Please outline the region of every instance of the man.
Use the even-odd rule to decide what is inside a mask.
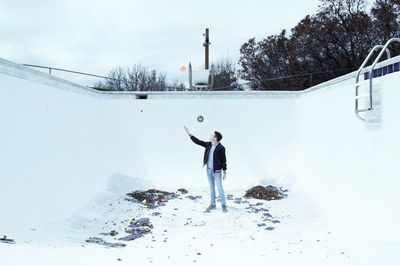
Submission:
[[[203,164],[207,166],[207,175],[210,187],[210,206],[206,210],[208,213],[212,210],[216,209],[215,183],[218,189],[223,212],[227,212],[227,210],[224,191],[222,185],[222,179],[225,180],[226,178],[226,169],[227,171],[226,160],[225,148],[220,142],[223,136],[217,131],[215,131],[211,134],[209,142],[202,141],[198,139],[190,133],[189,129],[185,126],[185,130],[190,137],[193,142],[205,148],[204,156],[203,160]],[[221,170],[223,175],[221,180]]]

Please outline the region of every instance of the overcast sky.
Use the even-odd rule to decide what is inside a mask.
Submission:
[[[259,40],[268,35],[277,33],[283,29],[290,29],[305,15],[315,13],[319,4],[319,0],[302,0],[298,1],[282,0],[278,1],[260,0],[205,0],[201,1],[179,0],[129,0],[98,1],[86,0],[36,0],[0,0],[0,57],[16,62],[52,66],[97,74],[106,75],[113,67],[140,64],[166,73],[169,80],[186,81],[187,73],[179,73],[179,67],[191,61],[195,68],[201,68],[204,63],[203,32],[206,27],[210,28],[210,53],[211,61],[229,57],[238,61],[240,45],[254,36]]]

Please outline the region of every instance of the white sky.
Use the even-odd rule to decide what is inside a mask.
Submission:
[[[282,29],[290,29],[305,15],[315,13],[319,4],[319,0],[288,1],[248,0],[244,1],[230,0],[205,0],[201,1],[163,0],[115,0],[111,1],[73,0],[56,1],[44,0],[37,1],[29,0],[1,0],[0,5],[0,57],[20,63],[37,64],[69,69],[102,75],[106,75],[115,66],[130,66],[136,63],[165,72],[170,80],[186,81],[187,73],[179,73],[179,67],[191,61],[195,68],[201,68],[204,59],[203,34],[205,27],[210,27],[210,40],[212,44],[210,48],[211,62],[228,56],[236,62],[239,57],[240,46],[250,38],[255,37],[259,40],[268,35],[278,33]]]

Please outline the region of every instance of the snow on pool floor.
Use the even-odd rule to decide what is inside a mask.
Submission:
[[[399,259],[398,250],[400,246],[386,243],[369,242],[351,237],[346,231],[336,229],[329,219],[312,199],[300,191],[289,191],[286,199],[275,201],[267,201],[243,198],[241,203],[234,198],[241,198],[244,194],[245,190],[225,191],[233,196],[227,200],[228,213],[223,213],[219,202],[215,211],[204,213],[209,201],[208,188],[190,189],[188,194],[179,194],[179,198],[170,200],[166,204],[155,209],[149,209],[142,204],[125,200],[125,194],[131,191],[123,191],[119,188],[100,193],[90,202],[65,222],[31,229],[19,234],[16,245],[0,244],[0,251],[3,265],[92,265],[181,265],[192,264],[209,265],[219,262],[233,265],[277,263],[284,265],[303,263],[315,265],[392,265],[393,260]],[[127,235],[125,231],[133,218],[138,218],[148,217],[154,227],[151,233],[132,241],[120,241],[119,238]],[[84,242],[90,237],[100,237],[109,242],[126,244],[125,248],[107,248],[101,245]],[[115,237],[101,235],[115,229],[119,233]],[[202,197],[195,200],[186,197],[189,195]],[[274,230],[266,230],[269,226]],[[161,214],[154,215],[155,211]]]

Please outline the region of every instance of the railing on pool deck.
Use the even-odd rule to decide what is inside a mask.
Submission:
[[[102,76],[88,73],[64,69],[51,67],[38,65],[26,64],[22,64],[22,65],[30,67],[46,69],[49,71],[48,75],[52,75],[52,70],[76,74],[88,76],[101,78],[106,79],[115,80],[119,80],[113,78]]]

